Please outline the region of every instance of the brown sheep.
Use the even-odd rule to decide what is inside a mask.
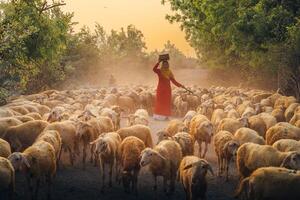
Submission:
[[[261,113],[257,115],[262,118],[266,125],[266,130],[267,130],[271,127],[275,125],[277,122],[276,118],[270,114],[268,113]]]
[[[168,126],[167,124],[166,130],[169,134],[169,136],[174,136],[176,133],[181,132],[186,132],[188,131],[188,127],[186,127],[184,123],[181,121],[176,119],[172,119],[174,120],[169,121]]]
[[[246,118],[235,119],[227,118],[223,118],[225,119],[221,120],[217,129],[217,132],[222,131],[222,130],[227,131],[233,134],[240,128],[249,126],[248,125],[248,119]]]
[[[29,116],[25,115],[21,115],[19,116],[15,116],[13,117],[19,120],[24,123],[27,122],[32,121],[36,120],[35,119]]]
[[[239,197],[248,200],[264,200],[268,199],[277,200],[287,199],[292,200],[296,200],[300,199],[300,193],[299,189],[300,179],[300,172],[279,167],[265,167],[255,170],[251,175],[251,176],[246,178],[242,180],[234,197]]]
[[[6,141],[0,138],[0,157],[8,158],[8,157],[11,153],[11,149],[10,144]]]
[[[199,147],[199,156],[203,158],[204,158],[207,152],[208,148],[208,144],[210,144],[213,133],[213,126],[211,122],[209,121],[207,117],[203,115],[197,114],[192,119],[190,125],[190,133],[194,139],[198,143]],[[205,144],[205,148],[203,154],[201,154],[202,150],[201,146],[203,141]]]
[[[0,156],[0,192],[3,194],[6,190],[8,193],[9,199],[13,200],[13,195],[15,191],[15,171],[11,163],[8,159],[5,158]],[[1,196],[3,196],[2,194]]]
[[[249,128],[252,129],[258,133],[258,134],[264,138],[265,138],[266,130],[267,132],[267,127],[265,122],[262,117],[261,117],[257,115],[253,116],[248,119],[249,124]]]
[[[21,124],[23,123],[19,120],[13,117],[7,117],[3,118],[0,118],[0,138],[3,138],[3,136],[5,133],[7,129],[8,128],[12,126],[16,126]]]
[[[27,113],[29,114],[25,115],[31,117],[36,120],[41,120],[42,118],[42,117],[39,113],[35,112],[30,112],[32,113]]]
[[[150,130],[150,128],[146,126],[142,125],[134,125],[134,126],[122,128],[117,131],[117,132],[120,136],[122,140],[129,136],[134,136],[140,139],[145,143],[146,147],[148,147],[152,148],[153,146],[153,142]]]
[[[94,153],[98,156],[100,157],[100,170],[102,174],[102,185],[101,192],[104,192],[105,184],[105,164],[109,164],[109,187],[112,187],[112,174],[114,164],[116,167],[116,173],[118,173],[117,169],[118,165],[117,161],[118,148],[121,142],[121,139],[119,135],[115,132],[110,132],[99,136],[96,140],[90,143],[91,145],[95,145],[95,148]]]
[[[3,138],[4,139],[10,143],[13,152],[18,151],[22,151],[34,143],[34,142],[39,135],[45,128],[48,124],[47,122],[40,120],[34,120],[36,121],[31,121],[15,126],[9,127],[6,132]]]
[[[211,121],[212,123],[215,127],[218,127],[219,124],[222,119],[226,118],[226,114],[223,109],[215,109],[212,115]]]
[[[61,151],[62,145],[62,140],[60,135],[58,131],[54,130],[46,130],[41,133],[36,140],[36,142],[40,141],[44,141],[49,143],[54,148],[55,152],[55,154],[57,165],[58,167],[59,160],[59,156]]]
[[[277,122],[285,122],[285,118],[284,114],[285,110],[283,106],[282,106],[275,108],[271,113],[271,115],[275,117]]]
[[[289,139],[300,140],[300,128],[297,127],[285,122],[280,122],[282,123],[279,123],[269,129],[268,130],[266,134],[266,144],[271,145],[275,142],[281,139]]]
[[[130,183],[131,185],[131,190],[137,194],[138,176],[140,169],[140,155],[142,151],[146,148],[144,142],[138,138],[133,136],[128,136],[130,137],[125,138],[120,145],[118,152],[119,152],[120,166],[122,173],[122,180],[125,191],[125,192],[129,192],[130,190]]]
[[[289,122],[293,116],[296,108],[300,105],[299,103],[293,103],[285,110],[284,115],[285,117],[285,121]]]
[[[277,141],[272,145],[272,146],[278,150],[282,152],[296,151],[300,152],[300,142],[292,139],[281,139]]]
[[[186,200],[190,200],[200,198],[204,200],[206,197],[207,188],[207,184],[206,175],[208,170],[213,176],[214,174],[212,168],[208,162],[195,156],[187,156],[182,159],[178,172],[179,172],[179,177],[182,184],[183,185],[186,196]]]
[[[281,152],[277,150],[273,147],[268,145],[260,145],[252,143],[245,143],[238,149],[237,154],[237,168],[242,179],[243,178],[248,177],[253,171],[261,167],[266,167],[271,166],[278,167],[280,166],[297,170],[300,169],[300,153],[294,152]]]
[[[234,137],[239,143],[241,145],[245,143],[249,142],[257,144],[264,145],[265,143],[265,141],[263,137],[259,135],[256,131],[249,128],[246,128],[244,127],[239,129],[235,132]]]
[[[214,147],[216,154],[218,158],[218,166],[219,168],[218,175],[221,176],[222,172],[226,171],[226,181],[228,181],[229,173],[228,174],[229,169],[229,165],[231,160],[235,161],[237,150],[239,147],[239,142],[235,140],[233,135],[230,132],[226,131],[219,131],[214,137]]]
[[[55,151],[53,147],[48,143],[43,141],[39,141],[26,149],[23,153],[17,152],[10,155],[8,159],[9,159],[13,166],[16,171],[21,170],[25,172],[27,176],[28,185],[32,199],[37,199],[38,191],[40,186],[40,182],[45,179],[48,187],[47,196],[50,200],[51,193],[51,189],[53,182],[53,180],[56,174],[56,162]],[[36,184],[32,184],[34,180]],[[34,185],[36,185],[35,189]]]
[[[50,124],[46,127],[44,131],[51,130],[53,130],[58,131],[61,137],[62,141],[62,148],[65,152],[68,151],[69,153],[70,161],[71,165],[73,165],[76,157],[76,154],[79,155],[79,148],[78,139],[76,136],[76,129],[75,124],[71,121],[65,121],[61,122],[55,122]],[[60,156],[59,154],[58,160],[60,160],[61,155],[62,151],[60,151]]]
[[[175,183],[176,175],[182,156],[180,145],[176,141],[164,140],[154,147],[154,149],[148,148],[144,149],[141,154],[141,158],[140,165],[144,167],[149,164],[149,168],[154,178],[154,188],[156,196],[157,194],[157,177],[162,176],[164,180],[163,185],[164,192],[167,192],[167,181],[170,180],[169,191],[171,193],[173,193],[175,189]]]

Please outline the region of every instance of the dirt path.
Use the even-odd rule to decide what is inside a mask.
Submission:
[[[152,177],[146,169],[141,170],[139,178],[139,195],[137,199],[133,194],[125,194],[122,187],[113,182],[113,188],[106,188],[104,195],[100,191],[101,183],[100,179],[101,179],[98,168],[96,168],[89,164],[85,171],[79,162],[75,167],[67,166],[58,171],[54,184],[52,199],[57,200],[114,200],[112,199],[121,200],[119,199],[126,200],[135,199],[150,200],[154,199],[153,190],[152,191],[153,183]],[[215,200],[232,200],[232,195],[237,182],[237,177],[231,177],[230,182],[225,182],[224,179],[216,177],[211,177],[209,174],[208,179],[209,184],[208,187],[208,199]],[[17,199],[23,200],[28,199],[27,190],[27,185],[24,176],[18,172],[16,179],[17,179],[16,187],[17,189]],[[159,179],[159,194],[158,199],[180,200],[185,199],[185,195],[181,185],[177,183],[175,194],[170,197],[165,196],[162,191],[162,179]],[[156,143],[156,137],[154,133],[162,129],[166,126],[167,122],[160,122],[151,120],[150,125],[153,135],[154,140]],[[216,164],[216,158],[212,147],[210,146],[207,159],[213,166],[214,172],[217,173]],[[45,192],[45,188],[40,191],[41,199],[46,199]]]

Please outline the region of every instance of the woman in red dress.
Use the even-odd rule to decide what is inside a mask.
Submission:
[[[172,98],[171,91],[171,87],[170,82],[171,82],[178,87],[185,88],[184,86],[176,81],[172,72],[169,68],[169,64],[168,61],[162,61],[162,65],[160,69],[158,68],[161,61],[160,61],[154,66],[153,70],[158,76],[159,80],[157,88],[155,105],[154,114],[154,119],[162,120],[166,120],[171,114],[171,96]]]

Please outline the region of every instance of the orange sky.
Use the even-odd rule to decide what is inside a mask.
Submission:
[[[180,29],[178,24],[171,24],[165,19],[165,15],[171,12],[168,5],[161,5],[161,0],[64,0],[68,4],[62,8],[69,12],[75,12],[74,21],[79,22],[79,26],[86,25],[93,29],[95,22],[97,22],[103,26],[108,31],[115,29],[119,30],[121,27],[125,27],[131,23],[144,33],[145,38],[148,50],[161,49],[168,39],[186,54],[190,56],[194,56],[194,50],[189,46],[184,37],[184,33]]]

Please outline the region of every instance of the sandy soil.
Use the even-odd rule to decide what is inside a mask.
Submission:
[[[101,181],[99,169],[89,164],[87,168],[84,171],[79,160],[75,167],[71,167],[66,160],[65,166],[58,171],[54,183],[52,199],[57,200],[109,200],[115,199],[117,200],[121,199],[126,200],[135,199],[150,200],[154,199],[153,186],[153,180],[151,174],[145,169],[141,170],[139,178],[139,193],[137,198],[132,194],[126,194],[121,186],[113,182],[113,188],[106,188],[104,195],[100,191]],[[208,176],[208,199],[215,200],[231,200],[237,183],[237,176],[231,177],[229,182],[225,182],[223,178]],[[17,173],[16,180],[17,195],[15,199],[26,200],[24,199],[29,199],[26,180],[22,174]],[[182,187],[179,182],[177,184],[175,194],[171,196],[166,196],[162,190],[162,179],[159,179],[159,194],[158,199],[169,199],[176,200],[185,199],[185,195]],[[166,126],[167,122],[151,121],[150,125],[155,143],[156,139],[155,133],[159,130],[163,129]],[[215,174],[217,173],[216,162],[216,157],[212,146],[210,146],[207,159],[213,166]],[[44,183],[42,183],[42,188],[40,191],[40,199],[46,199]]]

